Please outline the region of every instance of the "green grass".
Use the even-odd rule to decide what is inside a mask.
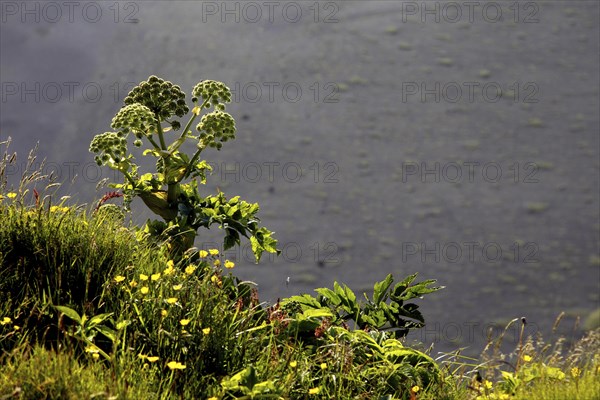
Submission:
[[[490,343],[479,359],[462,358],[458,351],[434,361],[427,354],[408,347],[388,333],[374,329],[357,331],[344,326],[317,309],[311,313],[296,309],[293,300],[271,305],[261,303],[252,283],[240,282],[232,272],[237,268],[217,254],[192,249],[180,259],[171,260],[165,245],[149,241],[144,232],[133,226],[126,226],[117,209],[67,206],[64,199],[55,205],[51,195],[35,195],[26,188],[44,181],[41,175],[32,173],[14,190],[7,190],[2,179],[7,158],[0,161],[0,372],[0,399],[232,399],[236,398],[333,399],[597,399],[600,388],[600,330],[596,329],[566,350],[562,338],[548,345],[539,338],[523,338],[511,354],[500,354],[502,336]]]

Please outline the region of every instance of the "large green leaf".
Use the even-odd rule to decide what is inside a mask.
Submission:
[[[88,325],[89,327],[93,327],[103,322],[107,319],[111,317],[114,313],[102,313],[104,314],[99,314],[93,317],[89,320]]]
[[[330,289],[328,288],[318,288],[314,290],[321,295],[329,301],[333,305],[337,307],[341,304],[341,301],[340,296]]]
[[[78,313],[74,310],[68,307],[64,306],[54,306],[57,310],[71,319],[77,322],[81,325],[83,323],[82,319]]]
[[[373,301],[376,305],[382,301],[385,301],[387,298],[387,292],[393,282],[393,278],[392,274],[388,274],[384,280],[379,282],[376,282],[374,286]]]

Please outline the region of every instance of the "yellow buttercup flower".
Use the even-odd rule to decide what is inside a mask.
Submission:
[[[327,369],[328,365],[327,367],[327,363],[321,363],[320,366],[321,369],[323,370]]]
[[[183,285],[181,284],[177,284],[172,286],[173,290],[177,291],[182,289]]]
[[[217,249],[209,249],[208,251],[210,255],[214,256],[218,256],[219,254],[219,250]]]
[[[12,321],[13,320],[9,317],[4,317],[2,321],[0,321],[0,325],[6,325],[11,323]]]
[[[169,298],[166,300],[168,304],[175,304],[177,302],[177,298],[172,297],[170,298]]]
[[[416,385],[412,387],[411,390],[414,393],[416,393],[420,391],[420,387],[417,385]]]
[[[215,275],[211,276],[211,282],[218,287],[222,287],[222,282],[219,276]]]
[[[581,369],[577,367],[572,367],[570,371],[573,378],[578,378],[581,374]]]
[[[164,317],[168,316],[168,311],[164,309],[162,310],[161,311],[161,316]]]
[[[226,260],[225,263],[225,268],[230,269],[234,268],[235,267],[235,263],[229,260]]]
[[[213,263],[215,267],[219,267],[221,265],[221,261],[218,259],[214,260],[214,263]]]
[[[175,361],[172,361],[167,364],[167,365],[171,370],[180,369],[184,369],[187,367],[183,364]]]
[[[185,268],[185,273],[188,275],[192,275],[195,271],[197,268],[196,266],[192,265],[189,266]]]
[[[297,366],[297,361],[291,361],[289,365],[290,365],[291,368],[296,368]]]
[[[529,355],[524,355],[522,358],[524,362],[530,362],[532,359],[533,358]]]
[[[140,291],[143,294],[147,294],[149,292],[149,288],[145,286],[141,288]]]
[[[114,277],[114,281],[117,283],[119,283],[125,280],[126,278],[124,276],[118,275]]]
[[[149,279],[148,275],[142,274],[140,274],[140,280],[143,281],[147,281]]]
[[[146,359],[147,361],[152,363],[158,361],[159,359],[159,357],[157,356],[150,356],[146,357]]]
[[[211,330],[211,328],[209,327],[207,328],[202,329],[203,334],[206,335],[210,334]]]
[[[151,279],[152,281],[156,281],[160,279],[161,275],[161,273],[156,273],[151,275]]]
[[[320,388],[318,387],[314,388],[309,389],[308,395],[309,394],[318,394],[320,392]]]
[[[8,192],[6,196],[11,199],[12,199],[16,198],[17,194],[13,192]]]
[[[185,326],[189,324],[190,322],[190,320],[188,319],[182,319],[179,321],[182,326]]]
[[[174,261],[173,260],[169,260],[167,263],[167,267],[164,271],[164,274],[167,275],[172,275],[175,271],[174,265]]]
[[[138,283],[134,280],[132,280],[129,284],[132,288],[137,286]]]
[[[493,383],[491,381],[485,380],[484,383],[485,388],[488,389],[492,389],[493,385]]]
[[[200,250],[199,253],[199,257],[202,258],[206,258],[208,256],[208,252],[204,250]]]

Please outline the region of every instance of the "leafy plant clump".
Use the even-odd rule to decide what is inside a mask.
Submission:
[[[430,287],[436,280],[430,280],[414,283],[417,275],[416,273],[407,277],[392,288],[393,277],[390,273],[383,281],[375,283],[372,299],[365,294],[366,304],[361,304],[354,292],[347,286],[334,282],[334,289],[324,288],[315,289],[319,296],[315,298],[307,294],[290,297],[283,302],[284,307],[293,308],[299,307],[302,313],[309,315],[322,315],[330,317],[330,325],[347,326],[348,321],[352,322],[357,328],[367,331],[372,330],[389,331],[391,336],[395,338],[401,338],[407,335],[409,330],[421,328],[426,324],[417,304],[405,302],[439,290],[444,287]]]
[[[191,116],[183,128],[179,120],[189,112],[184,93],[179,86],[155,76],[151,76],[133,89],[124,100],[124,105],[111,122],[112,131],[96,135],[91,142],[90,151],[97,154],[95,158],[97,163],[118,171],[124,176],[124,182],[111,185],[123,191],[126,209],[136,195],[143,200],[146,206],[163,220],[148,221],[145,231],[154,237],[170,240],[168,244],[172,252],[179,256],[192,247],[198,229],[217,224],[225,231],[224,250],[240,244],[240,236],[249,237],[257,262],[264,251],[276,253],[277,242],[272,236],[272,232],[260,225],[257,216],[259,205],[242,200],[237,196],[229,199],[221,192],[215,195],[201,195],[198,189],[198,180],[203,185],[211,168],[207,161],[200,158],[202,152],[208,148],[220,150],[225,142],[235,138],[236,129],[234,118],[224,110],[231,99],[231,90],[221,82],[206,80],[200,82],[193,88]],[[142,154],[156,158],[156,173],[142,173],[128,147],[131,135],[135,147],[147,146]],[[191,156],[181,151],[181,146],[186,142],[194,142],[196,150]],[[192,131],[193,124],[201,114],[200,120]]]

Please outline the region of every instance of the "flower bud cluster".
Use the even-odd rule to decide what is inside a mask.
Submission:
[[[137,86],[133,88],[123,102],[128,105],[139,103],[147,107],[163,121],[173,116],[182,117],[190,111],[185,102],[185,95],[180,87],[153,75],[146,80],[142,82]]]
[[[221,82],[210,80],[204,80],[197,84],[192,91],[192,102],[197,103],[200,97],[204,101],[210,99],[208,103],[204,108],[208,108],[212,105],[217,110],[224,111],[225,107],[224,103],[231,103],[231,90]]]
[[[99,165],[107,164],[111,159],[116,163],[120,162],[126,157],[127,149],[127,139],[120,134],[115,132],[104,132],[106,133],[99,134],[94,137],[90,145],[90,152],[99,153],[95,158],[96,163]]]
[[[235,133],[236,129],[233,117],[229,113],[218,110],[204,115],[196,128],[200,132],[199,147],[212,147],[220,150],[222,146],[222,143],[235,138]]]
[[[123,107],[116,115],[113,119],[111,125],[112,128],[120,131],[125,135],[131,131],[135,134],[136,138],[140,139],[151,130],[155,123],[154,114],[148,107],[138,103],[134,103]]]

